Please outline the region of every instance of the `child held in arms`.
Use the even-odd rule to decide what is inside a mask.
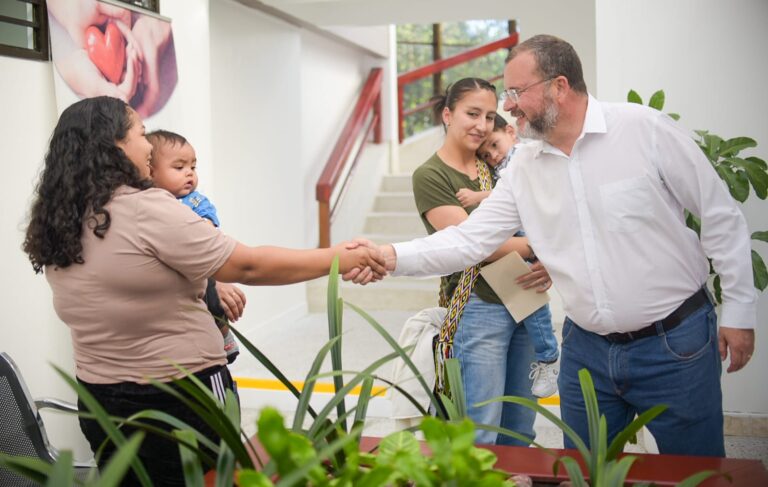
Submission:
[[[498,181],[503,171],[514,153],[517,142],[516,131],[514,125],[508,123],[502,116],[497,113],[494,119],[494,126],[493,130],[477,150],[477,157],[485,162],[492,170],[492,175],[494,182]],[[490,195],[490,191],[474,191],[464,188],[455,193],[463,207],[475,206]]]
[[[173,194],[180,202],[189,207],[198,215],[218,228],[220,224],[216,209],[207,197],[197,191],[198,177],[196,170],[197,161],[195,150],[183,136],[169,131],[157,130],[145,135],[147,139],[153,146],[150,165],[150,173],[155,186],[166,190]],[[246,301],[244,293],[232,284],[217,282],[210,277],[204,298],[209,311],[222,334],[228,362],[232,363],[239,353],[239,348],[229,328],[229,320],[236,321],[241,317]]]
[[[557,392],[557,376],[559,372],[559,352],[552,326],[549,305],[544,306],[522,321],[526,328],[533,344],[536,355],[536,363],[531,364],[532,394],[538,397],[547,397]],[[477,150],[477,156],[491,167],[494,183],[498,180],[514,154],[517,140],[515,127],[497,113],[494,119],[494,126],[493,130]],[[464,207],[477,205],[490,195],[490,191],[473,191],[464,187],[455,194]],[[515,236],[525,236],[524,232],[520,232]]]

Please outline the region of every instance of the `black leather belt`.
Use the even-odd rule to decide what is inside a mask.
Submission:
[[[697,310],[709,301],[708,295],[704,288],[701,289],[683,302],[678,308],[665,318],[646,327],[635,331],[623,333],[612,333],[602,336],[608,341],[612,343],[624,344],[639,339],[657,335],[661,333],[657,329],[657,323],[661,323],[664,332],[668,332],[676,327],[687,317],[692,313]]]

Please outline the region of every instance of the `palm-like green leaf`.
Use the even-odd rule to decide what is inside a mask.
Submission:
[[[0,453],[0,467],[4,468],[24,477],[32,480],[40,484],[44,484],[51,473],[54,466],[38,458],[14,456]]]
[[[165,383],[152,382],[157,388],[176,398],[191,410],[199,417],[231,448],[237,459],[244,468],[253,468],[253,462],[245,446],[241,440],[239,423],[233,424],[227,416],[220,402],[212,395],[211,391],[194,376],[189,376],[184,379],[173,382],[183,393]],[[214,451],[219,451],[217,446]]]
[[[137,456],[140,446],[144,439],[144,433],[137,432],[128,439],[126,443],[117,450],[106,466],[101,472],[97,481],[97,485],[101,487],[116,487],[120,485],[122,480],[126,474],[132,463]]]
[[[521,405],[535,411],[557,426],[574,444],[582,456],[586,459],[589,457],[589,450],[584,442],[574,430],[569,426],[559,417],[533,400],[527,398],[512,396],[503,396],[480,402],[474,406],[480,407],[493,402],[508,402]]]
[[[268,357],[264,354],[251,342],[230,323],[229,328],[248,352],[272,374],[277,379],[282,383],[282,385],[298,399],[300,399],[301,393],[296,387],[274,364]],[[310,406],[306,409],[310,415],[316,417],[316,411]]]
[[[54,464],[45,486],[48,487],[72,487],[74,484],[74,476],[73,455],[70,450],[61,451],[59,456]]]
[[[219,454],[216,465],[216,487],[231,487],[234,483],[234,476],[236,463],[234,454],[231,449],[223,441],[219,451]]]
[[[302,430],[304,421],[308,410],[310,401],[320,368],[328,353],[331,349],[341,338],[337,336],[332,338],[318,351],[305,379],[304,386],[301,392],[294,419],[292,428],[294,432],[299,432]]]
[[[342,330],[342,309],[343,303],[339,297],[338,285],[339,281],[339,261],[337,255],[332,262],[328,278],[327,309],[329,332],[329,338],[334,338],[338,337],[338,340],[331,349],[331,359],[333,370],[342,370],[341,340]],[[335,391],[341,390],[344,386],[343,376],[338,375],[333,378]],[[345,401],[341,401],[337,403],[337,417],[345,417]],[[340,424],[345,432],[347,431],[346,420]]]
[[[413,373],[416,378],[430,399],[436,410],[439,416],[442,411],[437,406],[437,400],[433,393],[433,387],[427,384],[419,370],[411,359],[407,351],[401,347],[397,342],[375,319],[362,309],[352,303],[346,302],[344,303],[362,317],[370,324],[389,345],[391,348],[397,352],[399,357]],[[416,402],[413,403],[423,412],[421,405]]]
[[[582,369],[578,372],[583,397],[586,411],[589,436],[590,450],[590,454],[585,460],[590,471],[590,477],[594,479],[597,473],[594,469],[598,465],[600,442],[600,418],[596,394],[593,382],[589,373],[586,369]]]
[[[467,407],[460,365],[458,359],[454,358],[446,359],[445,364],[446,375],[451,393],[452,402],[456,407],[458,418],[464,418],[468,417]]]
[[[627,96],[627,101],[631,103],[641,104],[642,106],[643,102],[642,99],[638,93],[634,90],[630,90]]]
[[[626,456],[618,460],[614,460],[609,462],[605,465],[603,486],[621,486],[625,485],[627,476],[631,467],[637,458],[633,456]]]
[[[196,453],[198,447],[195,435],[193,432],[186,430],[175,430],[173,433],[176,437],[185,441],[185,443],[180,443],[178,447],[182,464],[182,470],[186,487],[203,487],[204,482],[203,477],[203,470],[199,459]],[[191,443],[192,447],[186,446]]]
[[[676,121],[679,121],[680,119],[681,118],[679,114],[675,113],[668,113],[667,115],[671,118]]]
[[[608,460],[613,460],[617,458],[631,438],[632,438],[647,424],[667,409],[667,405],[657,405],[647,410],[640,415],[615,437],[611,443],[606,455]]]
[[[570,457],[561,457],[555,464],[555,468],[558,464],[562,464],[565,468],[568,474],[572,487],[591,487],[585,480],[580,466],[576,460]],[[598,487],[596,484],[594,487]]]
[[[699,485],[706,480],[713,477],[723,475],[719,472],[710,470],[705,470],[692,475],[686,478],[676,485],[676,487],[695,487]]]
[[[309,433],[309,438],[316,438],[318,432],[332,410],[337,407],[339,402],[343,402],[352,389],[358,385],[365,377],[373,375],[372,373],[386,363],[398,356],[397,352],[393,352],[375,361],[362,371],[358,373],[346,384],[340,389],[336,391],[334,395],[317,415],[314,422],[310,428]],[[321,374],[316,377],[332,375],[341,375],[345,371],[336,371],[325,374]],[[342,416],[346,417],[344,412]]]
[[[757,231],[752,233],[751,238],[751,239],[755,240],[759,240],[764,242],[768,242],[768,231]]]
[[[54,365],[54,368],[59,376],[76,392],[81,402],[85,405],[86,409],[92,413],[94,418],[108,437],[107,441],[111,441],[115,444],[117,448],[123,447],[128,441],[125,436],[117,427],[104,409],[87,389],[71,377],[60,368]],[[152,483],[147,473],[145,468],[138,457],[134,457],[131,462],[131,466],[142,486],[147,487],[151,487]]]
[[[457,407],[454,403],[451,398],[441,392],[439,395],[442,405],[442,406],[446,413],[448,420],[453,421],[459,421],[462,417]]]

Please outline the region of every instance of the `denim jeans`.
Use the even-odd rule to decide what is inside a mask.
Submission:
[[[193,427],[215,443],[219,443],[219,437],[201,418],[179,400],[150,384],[139,384],[127,382],[111,384],[91,384],[78,380],[95,398],[111,416],[126,418],[135,413],[147,409],[156,409],[172,415]],[[178,447],[176,443],[148,433],[141,446],[138,455],[154,485],[158,487],[165,486],[185,486]],[[222,399],[226,389],[236,391],[236,387],[226,366],[215,366],[193,374],[213,391],[215,397]],[[80,418],[80,428],[95,453],[107,437],[96,421]],[[107,442],[101,456],[97,459],[99,470],[103,469],[115,452],[115,447],[111,442]],[[131,469],[120,484],[124,487],[141,485]],[[171,428],[167,424],[143,420],[169,431]],[[134,428],[126,427],[121,429],[127,438],[133,433]],[[84,404],[78,399],[78,409],[85,410]],[[204,464],[204,469],[213,468]],[[170,384],[178,390],[177,386]]]
[[[553,362],[557,360],[559,356],[558,345],[553,331],[551,313],[548,303],[523,320],[523,324],[527,331],[534,348],[536,361],[541,362]]]
[[[478,424],[501,426],[534,439],[533,425],[536,412],[515,404],[498,402],[475,408],[474,404],[503,395],[512,395],[534,399],[531,393],[531,381],[528,377],[530,365],[534,360],[533,348],[525,327],[518,325],[503,305],[486,303],[472,293],[465,307],[454,338],[454,355],[460,362],[469,415]],[[493,432],[477,429],[476,442],[486,444],[527,445],[519,440]]]
[[[562,419],[588,443],[587,419],[577,373],[582,368],[588,369],[594,381],[600,412],[607,420],[609,442],[639,414],[658,404],[664,404],[669,407],[647,426],[657,442],[660,453],[709,456],[724,456],[722,397],[720,380],[721,364],[718,349],[716,315],[712,305],[707,303],[684,319],[677,327],[667,332],[657,323],[658,336],[643,338],[624,344],[611,343],[601,336],[584,330],[567,318],[563,330],[561,369],[559,380]],[[564,442],[566,448],[573,448],[573,443],[566,437]]]

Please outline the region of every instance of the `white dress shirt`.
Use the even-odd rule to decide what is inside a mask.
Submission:
[[[523,226],[535,252],[549,272],[563,300],[565,313],[581,327],[599,334],[634,331],[666,317],[707,282],[709,256],[721,277],[723,293],[721,325],[736,328],[754,328],[756,321],[756,293],[753,286],[750,239],[744,217],[725,186],[689,134],[663,113],[640,105],[602,103],[590,96],[582,131],[569,156],[544,141],[535,141],[520,145],[491,195],[460,225],[449,227],[428,237],[394,245],[398,257],[394,275],[439,275],[454,272],[483,260]],[[684,223],[684,207],[701,218],[701,241]]]

